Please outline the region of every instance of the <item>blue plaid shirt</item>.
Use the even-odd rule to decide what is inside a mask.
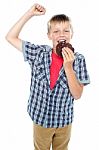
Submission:
[[[62,127],[66,125],[71,124],[73,120],[73,105],[74,99],[70,91],[68,86],[67,79],[64,69],[62,67],[59,74],[59,77],[54,88],[51,91],[50,86],[50,73],[51,57],[52,49],[50,46],[46,45],[36,45],[29,43],[31,42],[23,41],[22,44],[24,59],[26,62],[27,60],[30,65],[31,69],[31,78],[30,93],[27,110],[33,122],[37,124],[47,128],[50,127]],[[73,66],[74,69],[76,73],[76,75],[80,83],[82,83],[85,85],[89,83],[90,83],[89,78],[88,72],[87,72],[85,60],[84,56],[76,52],[75,55],[75,60]]]

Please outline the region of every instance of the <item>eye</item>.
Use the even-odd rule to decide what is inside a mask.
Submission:
[[[69,30],[65,30],[65,32],[71,32]]]
[[[56,30],[55,29],[54,33],[58,33],[60,31]]]

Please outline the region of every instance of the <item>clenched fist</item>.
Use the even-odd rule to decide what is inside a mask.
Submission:
[[[29,10],[30,15],[33,16],[44,15],[46,11],[46,9],[42,6],[38,4],[34,4]]]

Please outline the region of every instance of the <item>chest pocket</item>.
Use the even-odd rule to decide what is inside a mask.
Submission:
[[[44,80],[46,78],[44,65],[39,63],[38,64],[36,67],[36,72],[35,76],[37,80]]]

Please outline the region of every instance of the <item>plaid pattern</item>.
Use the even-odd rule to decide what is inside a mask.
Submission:
[[[30,97],[29,97],[27,110],[33,122],[44,127],[62,127],[66,125],[71,124],[73,120],[73,105],[74,99],[71,94],[68,85],[66,76],[63,67],[61,68],[58,79],[55,86],[51,91],[50,86],[50,72],[51,58],[52,48],[46,45],[36,45],[29,43],[31,42],[23,41],[22,47],[23,47],[24,60],[29,62],[31,69],[31,78],[30,93]],[[75,53],[75,60],[73,66],[76,73],[76,75],[79,81],[85,85],[90,83],[89,78],[89,76],[87,72],[85,60],[84,56],[78,53]]]

